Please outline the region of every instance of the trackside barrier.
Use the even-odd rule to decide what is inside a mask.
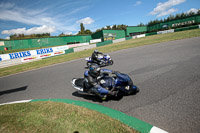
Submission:
[[[137,38],[140,38],[145,37],[145,34],[140,34],[142,35],[137,35]]]
[[[67,44],[68,48],[72,48],[77,47],[89,45],[89,43],[80,43],[78,44],[74,44],[68,45]]]
[[[102,42],[102,40],[100,39],[94,39],[89,41],[91,42],[89,43],[95,43]]]
[[[111,42],[116,43],[125,41],[125,38],[121,38],[119,39],[114,40]]]
[[[1,68],[5,67],[19,64],[38,60],[45,58],[59,55],[64,54],[65,54],[65,50],[68,49],[68,46],[66,45],[63,46],[55,47],[40,49],[33,50],[27,51],[18,52],[6,54],[1,54],[0,57],[0,68]]]
[[[133,39],[145,37],[147,35],[143,34],[140,34],[142,35],[138,35],[132,36]]]
[[[157,34],[161,34],[172,33],[174,32],[174,29],[172,29],[170,30],[158,31]]]
[[[74,52],[82,51],[88,49],[95,48],[96,46],[96,44],[90,44],[92,45],[80,47],[76,48],[74,48]]]

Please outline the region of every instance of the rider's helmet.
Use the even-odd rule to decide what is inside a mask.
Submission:
[[[96,53],[98,53],[98,50],[96,49],[93,51]]]
[[[99,66],[96,64],[91,64],[89,67],[89,71],[88,71],[91,76],[94,77],[98,77],[100,74],[100,70],[101,70]]]

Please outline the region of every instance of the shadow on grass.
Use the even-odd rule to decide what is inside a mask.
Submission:
[[[2,91],[0,91],[0,96],[6,94],[14,93],[17,92],[26,90],[28,86],[24,86],[22,87],[21,87],[13,89]]]

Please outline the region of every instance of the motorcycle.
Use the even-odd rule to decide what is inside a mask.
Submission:
[[[99,54],[98,57],[99,60],[100,58],[101,62],[100,63],[94,62],[93,62],[91,57],[87,57],[84,59],[88,62],[86,63],[88,67],[93,63],[97,63],[100,67],[112,65],[114,63],[110,56],[111,55],[105,54]]]
[[[100,76],[98,80],[100,86],[109,90],[113,91],[117,92],[116,93],[115,97],[123,97],[123,96],[135,94],[139,92],[139,88],[133,84],[133,82],[131,78],[126,74],[118,72],[116,72],[111,76],[108,74],[107,73]],[[80,94],[95,95],[97,94],[91,92],[90,89],[91,88],[86,88],[84,84],[86,84],[83,82],[86,82],[84,78],[73,78],[71,82],[72,82],[72,85]],[[112,70],[107,69],[103,69],[101,70],[107,72],[112,73]],[[86,72],[87,74],[87,71]]]

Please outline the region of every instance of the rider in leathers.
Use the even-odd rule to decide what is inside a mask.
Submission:
[[[99,64],[101,64],[103,61],[102,60],[98,58],[98,54],[104,54],[101,52],[99,52],[96,48],[92,54],[91,59],[92,57],[92,62]]]
[[[116,95],[116,93],[112,91],[108,91],[110,90],[104,88],[100,86],[98,81],[99,79],[100,77],[101,79],[100,75],[102,74],[101,71],[100,67],[96,64],[92,64],[89,68],[89,70],[85,72],[84,76],[85,78],[85,86],[86,88],[90,88],[91,91],[96,94],[100,97],[103,99],[101,100],[105,100],[107,95],[109,94],[110,95]]]

